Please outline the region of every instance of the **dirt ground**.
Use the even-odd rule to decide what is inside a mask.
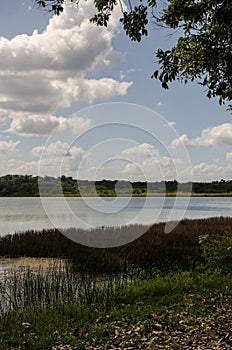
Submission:
[[[34,258],[26,257],[14,258],[10,258],[0,257],[0,273],[8,269],[25,267],[29,267],[35,270],[36,270],[40,268],[46,269],[52,267],[56,265],[61,266],[59,265],[64,264],[64,260],[60,259],[48,258]]]

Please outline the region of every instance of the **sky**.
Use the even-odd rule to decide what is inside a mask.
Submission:
[[[13,174],[22,174],[59,176],[64,174],[75,178],[96,180],[103,179],[123,179],[133,181],[155,181],[176,179],[180,181],[208,181],[226,179],[231,179],[232,169],[232,117],[225,106],[219,106],[217,99],[207,99],[204,89],[196,83],[182,84],[173,82],[167,90],[162,89],[159,81],[151,78],[153,71],[157,69],[155,53],[158,48],[168,49],[176,42],[178,34],[170,36],[166,29],[157,28],[151,20],[148,36],[139,43],[132,42],[126,37],[119,24],[120,8],[116,8],[107,28],[99,28],[89,22],[89,18],[95,13],[91,0],[85,1],[80,0],[78,8],[73,4],[66,4],[63,15],[53,16],[35,5],[33,0],[11,0],[0,3],[0,175]]]

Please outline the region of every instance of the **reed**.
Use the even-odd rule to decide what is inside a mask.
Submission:
[[[52,265],[48,268],[44,269],[41,267],[37,270],[27,267],[12,268],[6,271],[0,278],[0,317],[5,317],[26,307],[34,305],[42,309],[51,306],[56,307],[56,305],[72,304],[85,305],[90,306],[97,303],[107,307],[113,301],[115,296],[119,294],[131,281],[125,274],[108,276],[94,276],[87,274],[76,274],[69,263],[62,265]]]
[[[0,254],[13,257],[21,256],[50,257],[66,258],[65,262],[58,260],[49,266],[34,269],[30,267],[13,268],[4,272],[0,277],[0,349],[31,349],[35,350],[54,349],[77,349],[110,348],[149,348],[156,348],[157,343],[164,348],[197,348],[205,338],[204,349],[209,345],[209,339],[214,339],[211,349],[220,340],[223,349],[229,349],[232,343],[228,330],[231,326],[231,293],[232,287],[231,270],[232,218],[220,218],[199,220],[182,220],[172,233],[164,234],[164,223],[151,226],[144,235],[132,243],[117,248],[107,249],[97,249],[89,248],[73,242],[56,230],[30,231],[9,236],[2,237],[0,241]],[[130,226],[125,228],[108,228],[118,235],[124,230],[133,231],[138,226]],[[198,330],[199,341],[196,341],[196,330]],[[102,231],[98,229],[94,232],[98,234]],[[124,339],[128,339],[127,347]]]
[[[210,348],[214,349],[220,338],[220,349],[230,349],[231,339],[229,331],[231,327],[231,276],[226,276],[218,272],[182,271],[175,271],[171,273],[157,274],[147,280],[136,279],[132,280],[113,278],[106,280],[93,280],[86,276],[78,297],[76,293],[68,294],[62,291],[59,299],[54,290],[50,289],[51,284],[60,291],[60,281],[58,277],[54,282],[42,275],[46,282],[46,289],[35,303],[29,304],[21,309],[19,303],[17,310],[13,308],[0,319],[0,350],[10,349],[21,350],[31,349],[35,350],[54,349],[100,349],[111,348],[126,349],[131,348],[135,349],[156,348],[156,344],[160,344],[160,348],[181,349]],[[7,282],[21,287],[26,285],[22,270],[16,278]],[[14,298],[18,303],[19,289],[18,293],[14,293]],[[30,273],[26,275],[30,282],[32,277]],[[46,294],[46,302],[42,301]],[[64,296],[64,303],[60,297]],[[208,341],[215,340],[212,344]]]
[[[232,233],[232,218],[228,217],[215,217],[215,218],[192,220],[182,220],[174,230],[168,234],[164,233],[164,223],[160,223],[143,229],[147,232],[141,237],[130,243],[117,248],[105,249],[100,249],[87,247],[72,241],[62,234],[57,229],[37,231],[28,231],[0,237],[0,256],[11,257],[40,257],[65,258],[72,262],[75,269],[81,273],[88,273],[92,274],[107,273],[112,274],[126,272],[132,266],[140,267],[144,269],[155,268],[166,270],[177,268],[188,269],[200,263],[202,259],[199,241],[199,236],[205,235],[221,237]],[[93,230],[92,234],[99,235],[103,231],[117,236],[122,234],[128,237],[141,227],[137,225],[130,226],[99,228]],[[74,228],[66,230],[67,235],[85,234],[86,231]]]

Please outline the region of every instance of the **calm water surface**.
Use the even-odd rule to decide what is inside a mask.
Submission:
[[[73,227],[78,227],[87,228],[93,226],[109,226],[124,225],[133,223],[148,224],[182,218],[205,218],[215,216],[232,216],[232,198],[228,197],[192,197],[187,207],[187,198],[178,198],[178,202],[175,202],[175,198],[167,197],[139,198],[135,197],[129,198],[72,198],[44,198],[12,197],[10,198],[0,198],[0,235],[22,231],[30,229],[39,230],[46,228],[60,227],[64,228]]]

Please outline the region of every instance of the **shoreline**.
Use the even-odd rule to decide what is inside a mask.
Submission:
[[[56,263],[60,263],[64,262],[64,259],[59,258],[43,257],[29,257],[25,256],[19,257],[12,257],[0,256],[0,274],[7,270],[14,268],[25,268],[29,267],[34,269],[32,270],[36,270],[41,268],[47,269],[54,265]]]
[[[112,196],[112,194],[107,195],[107,194],[102,195],[98,196],[91,194],[86,194],[82,196],[80,195],[71,194],[67,194],[63,196],[57,195],[49,195],[45,196],[35,195],[15,195],[1,196],[0,194],[0,198],[39,198],[39,197],[43,198],[49,197],[60,198],[64,197],[83,198],[88,197],[96,198],[100,197],[105,198],[113,198],[120,197],[118,198],[131,197],[140,198],[140,197],[144,198],[148,197],[150,198],[155,197],[153,198],[160,197],[232,197],[232,193],[185,193],[181,192],[179,193],[168,193],[164,194],[160,193],[154,193],[156,194],[151,193],[138,195],[134,195],[130,196],[130,194],[123,194]]]

